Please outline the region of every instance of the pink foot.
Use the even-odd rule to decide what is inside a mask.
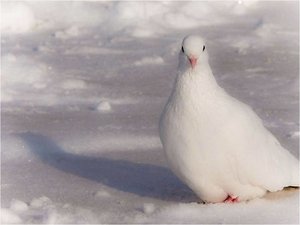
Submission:
[[[238,197],[231,197],[229,194],[228,197],[222,202],[227,203],[238,203],[239,201]]]

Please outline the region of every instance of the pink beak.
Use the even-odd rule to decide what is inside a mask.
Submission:
[[[197,63],[197,58],[191,55],[192,56],[188,57],[189,60],[192,68],[193,70],[196,65]]]

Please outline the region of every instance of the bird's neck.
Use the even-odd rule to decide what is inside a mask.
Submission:
[[[212,94],[219,89],[219,87],[213,75],[210,67],[208,63],[203,65],[200,64],[193,69],[189,68],[183,72],[184,71],[179,71],[179,73],[177,77],[175,85],[175,89],[176,89],[181,92],[184,92],[184,94],[189,93],[198,97],[203,96],[211,95]]]

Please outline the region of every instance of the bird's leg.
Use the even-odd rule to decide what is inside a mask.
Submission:
[[[239,202],[239,201],[238,197],[233,197],[229,195],[228,196],[223,202],[226,203],[235,203]]]
[[[200,200],[196,202],[198,203],[196,204],[206,204],[206,202],[202,200]]]

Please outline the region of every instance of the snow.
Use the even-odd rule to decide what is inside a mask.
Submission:
[[[145,57],[140,60],[135,61],[134,64],[134,65],[139,66],[148,65],[155,64],[153,65],[157,64],[159,65],[164,63],[164,62],[163,58],[158,56],[153,56],[155,57]]]
[[[8,209],[1,209],[1,223],[4,224],[14,223],[17,224],[22,222],[22,221],[19,216],[10,210]]]
[[[143,208],[143,212],[146,214],[152,214],[155,210],[155,205],[151,203],[144,203]]]
[[[63,205],[53,202],[48,198],[44,196],[39,198],[33,199],[29,207],[27,207],[25,211],[22,205],[27,204],[19,200],[13,200],[12,204],[16,207],[18,205],[19,210],[13,209],[1,209],[1,223],[6,224],[21,224],[25,222],[32,224],[36,223],[41,224],[64,224],[73,223],[71,224],[83,223],[86,219],[85,217],[89,217],[90,222],[94,215],[84,209],[79,209],[74,210],[69,207],[71,206],[67,204]],[[24,210],[20,210],[21,207]]]
[[[34,28],[36,20],[34,14],[30,8],[26,4],[22,3],[10,3],[6,2],[1,10],[1,31],[5,33],[24,33],[28,32]]]
[[[40,208],[50,203],[51,201],[48,197],[44,196],[41,197],[32,199],[31,203],[30,201],[30,206],[33,208]]]
[[[104,190],[100,190],[102,191],[97,191],[95,194],[96,197],[102,197],[107,198],[111,197],[111,194]]]
[[[1,150],[1,223],[50,223],[54,224],[75,223],[299,223],[299,189],[290,189],[268,195],[261,199],[239,204],[202,204],[194,194],[172,174],[166,163],[158,135],[158,120],[174,81],[181,39],[189,33],[198,33],[206,39],[212,69],[218,81],[229,93],[248,104],[258,113],[266,125],[292,154],[299,157],[299,99],[299,70],[298,66],[299,50],[298,2],[225,1],[219,2],[86,2],[75,1],[54,2],[5,2],[1,3]]]
[[[111,104],[107,101],[103,101],[98,104],[97,109],[99,112],[107,112],[111,111]]]
[[[14,211],[21,212],[26,211],[28,210],[28,206],[25,202],[15,199],[14,198],[11,202],[11,204],[10,209]]]
[[[293,131],[295,132],[290,132],[288,135],[288,137],[293,138],[299,138],[300,134],[300,132],[298,131]]]
[[[155,220],[149,220],[153,223],[159,223],[159,221],[163,221],[166,223],[174,223],[174,221],[180,221],[184,224],[193,223],[211,223],[215,224],[219,223],[226,224],[228,223],[233,224],[242,224],[246,222],[252,224],[259,224],[266,220],[270,217],[276,217],[276,223],[274,219],[274,223],[285,224],[294,223],[294,220],[291,218],[289,213],[284,214],[279,216],[273,212],[278,211],[284,212],[286,211],[285,207],[289,207],[291,203],[297,205],[298,199],[293,195],[288,198],[283,200],[280,205],[274,204],[274,200],[270,199],[260,199],[254,200],[250,203],[245,203],[235,204],[229,205],[224,203],[213,205],[205,205],[196,203],[184,204],[179,204],[162,209],[155,217]],[[298,214],[297,209],[295,208],[293,213]],[[262,214],[258,212],[265,212]],[[231,215],[235,215],[234,217]]]
[[[83,89],[87,88],[87,85],[85,81],[77,79],[67,79],[63,81],[62,82],[61,87],[64,89],[68,89],[72,90],[77,89]]]
[[[78,36],[80,32],[78,27],[76,26],[71,26],[71,27],[65,30],[61,31],[59,31],[55,32],[54,36],[57,38],[62,39],[68,39],[73,37],[77,37]]]

